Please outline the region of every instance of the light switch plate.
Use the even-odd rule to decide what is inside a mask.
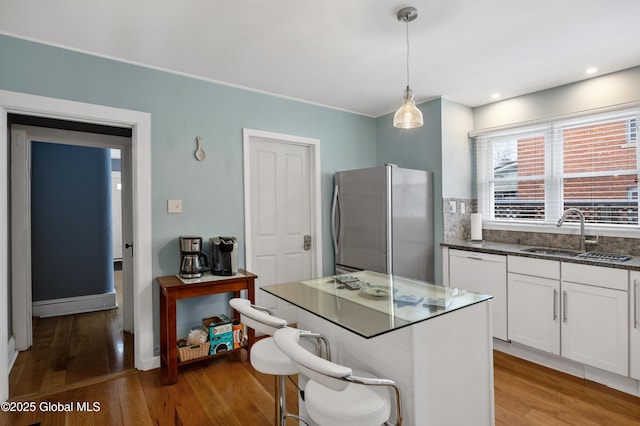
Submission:
[[[451,213],[455,213],[456,211],[456,201],[450,201],[450,211]]]
[[[168,213],[182,213],[182,200],[168,200],[167,203],[167,209]]]
[[[465,214],[466,212],[466,206],[465,202],[460,202],[460,212],[461,214]]]

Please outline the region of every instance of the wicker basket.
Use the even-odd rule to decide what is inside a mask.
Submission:
[[[211,342],[207,342],[197,345],[186,346],[186,339],[181,339],[178,343],[178,357],[180,361],[186,361],[207,356],[209,355],[210,343]]]

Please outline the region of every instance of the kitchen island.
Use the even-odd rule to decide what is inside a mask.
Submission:
[[[320,332],[331,341],[332,360],[353,368],[369,371],[380,377],[392,379],[401,387],[404,425],[494,425],[493,370],[491,327],[491,296],[477,294],[369,271],[361,271],[345,275],[333,276],[310,280],[265,286],[261,290],[296,306],[298,311],[298,328]],[[304,416],[304,403],[300,401],[300,411]]]

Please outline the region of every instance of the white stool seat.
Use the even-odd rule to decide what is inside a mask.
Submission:
[[[260,340],[252,346],[250,357],[251,365],[258,371],[265,374],[287,376],[297,374],[298,370],[289,357],[284,354],[281,350],[276,347],[272,337],[268,337]]]
[[[369,426],[387,424],[392,410],[392,396],[389,391],[393,390],[395,395],[396,425],[402,425],[402,413],[400,389],[393,380],[377,378],[366,372],[356,371],[350,368],[319,357],[307,350],[299,344],[300,337],[307,332],[285,327],[277,330],[272,337],[278,348],[288,356],[298,368],[300,373],[308,378],[304,398],[306,411],[311,419],[321,426]]]
[[[310,416],[320,425],[345,426],[361,426],[383,425],[389,418],[391,410],[390,396],[387,388],[383,386],[375,387],[356,384],[349,384],[344,391],[334,391],[310,379],[305,388],[305,407]],[[370,377],[372,375],[365,372],[354,370],[354,375]]]

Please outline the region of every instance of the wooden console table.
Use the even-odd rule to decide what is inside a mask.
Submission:
[[[178,365],[209,359],[226,353],[207,356],[183,362],[178,361],[178,357],[176,329],[176,300],[208,295],[233,292],[235,297],[240,297],[240,290],[247,290],[248,299],[255,304],[255,296],[254,283],[257,276],[247,271],[240,269],[238,274],[229,277],[215,276],[204,277],[196,280],[186,280],[188,285],[175,275],[155,278],[160,287],[160,351],[162,376],[164,384],[172,384],[177,382]],[[245,349],[249,351],[255,340],[255,333],[253,329],[247,328],[248,344]],[[234,318],[239,320],[239,314],[235,311]]]

